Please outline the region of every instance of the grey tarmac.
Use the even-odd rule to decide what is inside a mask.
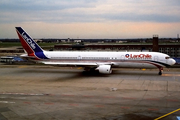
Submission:
[[[163,75],[159,77],[157,69],[151,70],[129,69],[123,69],[123,68],[114,70],[112,74],[108,75],[102,75],[95,73],[85,72],[80,68],[66,68],[47,66],[23,65],[0,65],[0,120],[66,120],[130,120],[152,120],[180,108],[180,68],[175,68],[165,69]],[[176,116],[180,116],[180,111],[163,118],[163,120],[172,120],[176,119]]]

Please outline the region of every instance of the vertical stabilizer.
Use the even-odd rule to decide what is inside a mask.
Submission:
[[[21,43],[24,49],[28,55],[29,56],[33,56],[38,58],[36,59],[46,59],[48,58],[44,55],[43,50],[32,38],[32,36],[31,38],[29,34],[28,36],[28,33],[20,27],[16,27],[16,30]]]

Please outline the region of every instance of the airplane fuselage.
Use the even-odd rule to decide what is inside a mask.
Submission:
[[[56,51],[45,51],[43,53],[47,58],[40,57],[42,58],[38,61],[40,62],[51,63],[55,65],[57,62],[57,66],[60,62],[63,67],[63,65],[76,66],[80,66],[89,65],[90,66],[106,64],[107,65],[111,65],[112,67],[131,68],[154,68],[167,67],[173,65],[174,63],[171,58],[167,55],[162,53],[154,52],[105,52],[93,51],[95,52],[87,51],[80,52],[78,51],[60,51],[62,52]]]

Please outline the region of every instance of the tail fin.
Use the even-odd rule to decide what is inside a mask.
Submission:
[[[20,27],[16,27],[16,30],[21,43],[25,51],[27,52],[28,56],[38,57],[36,58],[40,59],[46,59],[48,58],[44,55],[43,50],[29,35]]]

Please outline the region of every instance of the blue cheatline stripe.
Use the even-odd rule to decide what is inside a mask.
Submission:
[[[152,64],[156,66],[157,68],[157,66],[162,67],[160,66],[170,67],[171,65],[164,63],[156,61],[150,60],[144,60],[140,61],[131,61],[134,62],[146,63],[147,62],[148,64]]]
[[[150,62],[151,62],[162,65],[168,67],[172,66],[171,65],[164,63],[156,61],[146,60]]]
[[[35,54],[38,58],[43,59],[50,59],[46,57],[43,52],[36,52]]]

